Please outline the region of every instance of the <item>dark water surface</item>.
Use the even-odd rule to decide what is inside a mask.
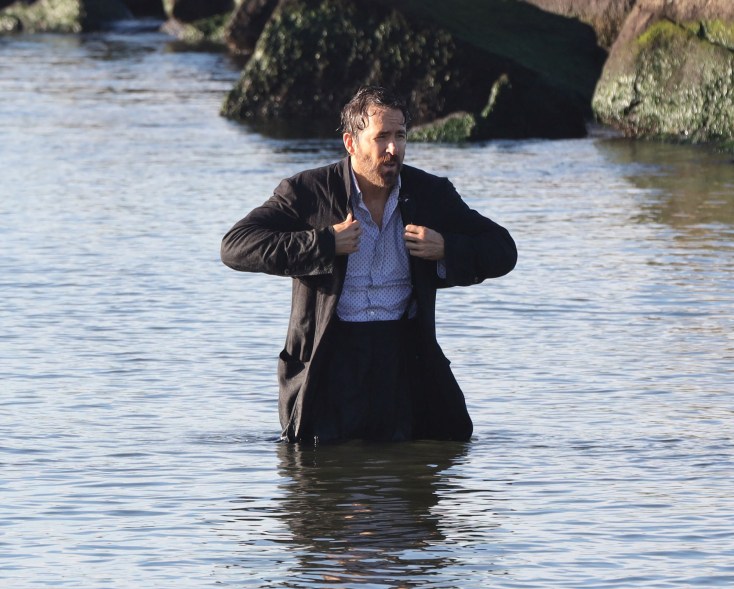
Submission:
[[[663,588],[734,587],[734,167],[731,158],[703,150],[599,137],[572,141],[499,142],[469,147],[409,145],[408,162],[451,177],[469,204],[511,229],[519,244],[520,264],[508,278],[439,293],[439,338],[466,393],[476,433],[469,444],[361,445],[300,449],[277,444],[275,361],[286,334],[290,285],[287,279],[233,273],[218,262],[219,239],[232,223],[268,196],[281,177],[342,156],[338,141],[271,140],[217,117],[222,97],[239,75],[225,54],[178,51],[162,34],[120,32],[80,37],[0,37],[0,579],[3,587],[208,587]]]

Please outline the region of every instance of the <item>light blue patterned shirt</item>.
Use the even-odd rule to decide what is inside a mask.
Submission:
[[[398,205],[398,199],[401,183],[400,178],[387,199],[384,210],[381,229],[373,220],[365,204],[355,176],[352,171],[352,191],[351,202],[354,218],[360,222],[362,233],[358,251],[349,255],[345,283],[337,308],[337,315],[342,321],[359,322],[400,319],[403,315],[411,297],[412,291],[408,251],[404,241],[404,229]]]

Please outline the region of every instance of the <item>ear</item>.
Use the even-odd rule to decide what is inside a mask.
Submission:
[[[343,142],[346,150],[350,156],[355,154],[355,139],[353,135],[345,132],[343,135]]]

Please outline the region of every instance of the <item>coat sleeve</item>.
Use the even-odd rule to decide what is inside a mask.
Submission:
[[[297,196],[292,180],[286,179],[281,182],[271,198],[233,226],[224,236],[221,247],[221,258],[224,264],[236,270],[295,277],[327,274],[333,271],[335,256],[335,240],[332,227],[315,227],[310,225],[308,220],[314,216],[308,212],[312,195]]]
[[[515,267],[517,260],[517,250],[514,240],[506,229],[472,209],[463,201],[451,183],[445,179],[447,187],[442,193],[441,206],[445,229],[441,231],[445,244],[445,255],[446,277],[439,285],[443,287],[452,286],[465,286],[479,283],[486,279],[499,277],[508,273]]]

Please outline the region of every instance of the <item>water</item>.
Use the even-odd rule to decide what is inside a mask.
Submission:
[[[439,293],[439,338],[465,391],[476,434],[469,444],[347,445],[320,449],[284,447],[277,440],[275,361],[285,338],[290,290],[289,280],[232,272],[218,261],[219,240],[231,224],[268,196],[282,176],[341,157],[338,141],[271,140],[216,116],[222,97],[238,77],[238,67],[224,54],[183,51],[160,33],[118,32],[85,36],[0,37],[0,581],[6,587],[344,587],[529,588],[730,587],[734,585],[734,402],[734,165],[729,157],[699,149],[622,141],[600,135],[585,140],[500,142],[468,147],[409,145],[408,162],[451,177],[468,202],[512,230],[520,249],[519,267],[507,278]]]

